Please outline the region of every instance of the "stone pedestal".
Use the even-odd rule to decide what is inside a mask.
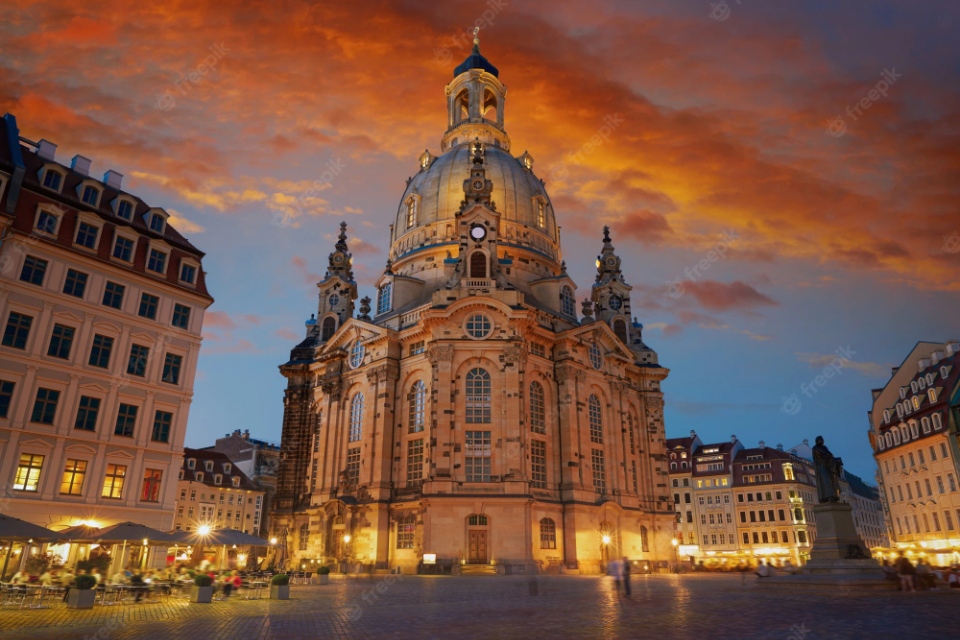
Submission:
[[[869,557],[869,552],[856,530],[852,516],[852,507],[847,502],[817,504],[813,509],[817,526],[817,537],[811,550],[811,558],[798,575],[782,576],[761,580],[764,586],[775,588],[820,590],[825,589],[836,589],[844,591],[887,590],[896,589],[897,583],[885,579],[879,563]]]
[[[810,559],[803,569],[803,573],[810,574],[826,573],[849,574],[881,574],[880,565],[870,557],[869,552],[856,530],[852,515],[852,506],[846,502],[820,503],[813,507],[817,526],[817,537],[810,552]]]

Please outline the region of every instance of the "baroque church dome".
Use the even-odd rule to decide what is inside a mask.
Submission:
[[[426,168],[422,168],[407,185],[397,212],[393,241],[431,225],[448,222],[452,224],[464,198],[463,181],[470,173],[472,158],[469,140],[463,140],[438,157],[430,159]],[[489,146],[485,151],[484,163],[487,176],[493,183],[491,198],[503,220],[517,223],[545,236],[554,243],[558,242],[557,230],[552,207],[543,183],[523,161],[528,155],[516,158],[496,146]],[[418,198],[415,224],[407,225],[408,209],[412,198]],[[539,219],[542,205],[543,219]]]

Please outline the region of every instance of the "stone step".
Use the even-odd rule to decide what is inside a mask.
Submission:
[[[494,565],[486,564],[465,564],[460,567],[460,571],[461,575],[497,575],[496,567]]]

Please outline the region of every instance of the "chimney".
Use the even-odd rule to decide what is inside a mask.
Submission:
[[[956,340],[949,340],[946,344],[946,356],[950,357],[954,355],[960,351],[960,343]]]
[[[782,443],[778,443],[776,447],[778,451],[784,451],[784,449]]]
[[[108,170],[103,177],[103,182],[108,186],[115,189],[120,190],[122,181],[123,175],[113,170]]]
[[[922,371],[926,369],[930,366],[930,358],[922,358],[918,360],[918,371]]]
[[[805,445],[809,446],[809,440],[807,439],[803,439],[802,444]]]
[[[731,435],[730,439],[732,444],[737,442],[737,438],[736,435]]]
[[[41,139],[37,145],[37,155],[46,160],[54,162],[57,145],[45,139]]]
[[[92,160],[78,154],[74,156],[71,162],[71,169],[85,176],[89,176],[89,170]]]
[[[690,437],[692,438],[696,436],[696,434],[695,430],[690,430]]]
[[[760,442],[759,440],[759,448],[763,449],[764,447],[765,449],[765,443],[762,439]]]

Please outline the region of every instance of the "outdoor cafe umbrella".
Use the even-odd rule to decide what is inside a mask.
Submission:
[[[184,541],[194,545],[204,546],[204,544],[215,545],[219,545],[223,547],[223,553],[220,558],[222,562],[228,545],[235,546],[267,546],[268,542],[261,538],[243,532],[238,530],[225,528],[223,529],[213,529],[201,533],[200,531],[190,532],[186,534]]]
[[[16,541],[47,540],[55,538],[56,534],[52,531],[43,527],[9,516],[0,514],[0,540],[7,540],[11,541],[11,545],[5,557],[3,569],[0,573],[0,577],[4,576],[8,567],[9,559],[12,554],[12,542]]]
[[[169,534],[146,526],[141,524],[127,521],[103,528],[96,533],[96,540],[101,543],[122,543],[120,558],[124,559],[127,542],[143,540],[149,542],[167,543],[175,541],[173,537]]]

